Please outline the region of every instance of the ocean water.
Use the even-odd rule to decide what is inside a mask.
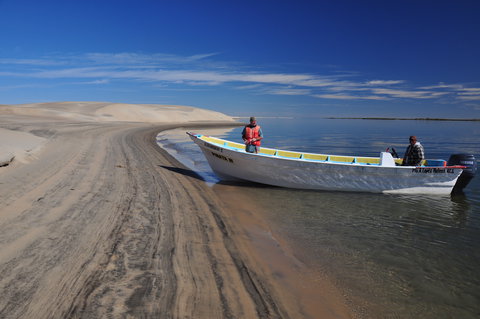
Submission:
[[[296,190],[243,184],[242,191],[249,192],[255,202],[266,207],[263,217],[285,238],[294,249],[296,257],[306,264],[329,276],[345,295],[353,308],[365,318],[480,318],[480,179],[477,175],[466,188],[463,195],[449,196],[397,195]],[[450,154],[459,153],[474,154],[478,162],[480,158],[480,122],[449,122],[427,121],[313,119],[259,119],[264,135],[263,146],[290,150],[341,155],[376,156],[387,148],[395,148],[402,157],[410,135],[416,135],[424,146],[427,158],[448,160]],[[220,182],[211,170],[198,147],[192,143],[183,129],[159,133],[158,143],[187,166],[199,173],[211,187]],[[192,131],[240,142],[241,127],[210,130],[198,129]]]

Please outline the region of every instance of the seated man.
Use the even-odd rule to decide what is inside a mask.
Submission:
[[[423,146],[417,140],[416,136],[410,136],[409,140],[410,144],[407,148],[403,159],[403,166],[420,166],[422,161],[425,159]]]

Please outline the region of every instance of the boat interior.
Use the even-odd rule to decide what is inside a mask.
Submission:
[[[371,165],[380,165],[381,161],[381,157],[369,157],[347,156],[343,156],[322,154],[306,153],[291,151],[273,149],[269,148],[261,147],[258,155],[279,157],[280,158],[292,159],[309,161],[324,162],[348,164]],[[193,134],[198,138],[204,141],[211,143],[220,147],[240,152],[245,152],[245,145],[217,138],[199,134]],[[447,163],[445,160],[432,160],[428,159],[423,161],[421,166],[436,167],[445,167]],[[395,165],[402,165],[403,159],[401,158],[394,158]]]

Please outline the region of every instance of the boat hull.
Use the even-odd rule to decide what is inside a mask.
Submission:
[[[247,153],[242,150],[225,148],[215,143],[210,143],[201,139],[194,135],[190,135],[192,139],[201,149],[213,171],[223,180],[245,180],[270,185],[289,188],[340,191],[385,193],[450,194],[459,176],[462,172],[462,168],[454,167],[412,167],[396,166],[390,167],[349,164],[323,162],[284,158],[281,157]]]

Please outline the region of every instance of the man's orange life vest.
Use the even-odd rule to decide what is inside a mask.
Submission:
[[[245,137],[248,143],[256,146],[260,146],[261,144],[260,140],[257,140],[253,142],[250,141],[253,139],[257,139],[260,137],[259,130],[260,132],[260,127],[261,126],[257,125],[254,127],[246,126]]]

